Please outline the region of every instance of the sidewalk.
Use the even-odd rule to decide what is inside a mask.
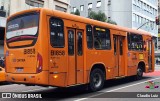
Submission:
[[[155,69],[156,71],[160,71],[160,65],[155,65]]]
[[[155,65],[155,71],[150,73],[144,73],[144,76],[160,76],[160,65]]]

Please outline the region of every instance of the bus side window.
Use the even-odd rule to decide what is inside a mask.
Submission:
[[[138,51],[136,50],[140,51],[139,50],[143,51],[143,39],[142,35],[138,35],[138,34],[131,33],[130,35],[131,41],[130,39],[131,46],[129,47],[133,50],[134,50]]]
[[[68,30],[68,54],[70,55],[74,55],[74,34],[73,30]]]
[[[82,32],[78,32],[78,54],[80,57],[83,53],[83,49],[82,46],[83,48],[82,39]]]
[[[110,31],[111,30],[102,28],[96,27],[94,29],[94,46],[96,49],[100,49],[104,50],[109,49],[111,48],[110,33]]]
[[[50,18],[50,42],[52,47],[59,48],[63,48],[64,46],[64,24],[62,20],[61,19],[53,18],[54,17]]]
[[[120,48],[120,55],[123,55],[123,42],[121,37],[120,39],[120,44],[119,42]]]
[[[87,42],[87,47],[90,49],[94,48],[93,47],[93,40],[92,27],[91,25],[87,25],[86,28]]]
[[[131,40],[131,36],[128,32],[127,35],[128,45],[128,49],[131,50],[131,44],[132,46]]]

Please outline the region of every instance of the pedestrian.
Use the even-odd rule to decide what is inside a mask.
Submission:
[[[158,66],[158,59],[156,59],[156,63]]]

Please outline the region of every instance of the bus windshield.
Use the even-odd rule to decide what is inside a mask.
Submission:
[[[33,46],[36,42],[38,36],[38,32],[39,18],[39,13],[28,13],[26,14],[14,17],[8,20],[7,24],[6,35],[6,42],[8,47],[11,48],[18,48],[30,46]]]

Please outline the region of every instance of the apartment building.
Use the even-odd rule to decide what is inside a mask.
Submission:
[[[70,0],[0,0],[0,57],[3,56],[3,50],[4,50],[3,48],[4,34],[6,23],[6,17],[8,17],[10,15],[23,10],[39,7],[49,8],[50,9],[57,10],[65,12],[70,12]]]
[[[74,12],[77,10],[75,9],[79,9],[80,13],[81,16],[88,17],[88,15],[91,10],[94,11],[98,12],[100,10],[106,14],[108,18],[109,19],[114,20],[118,25],[135,29],[139,28],[139,27],[145,23],[146,23],[142,28],[141,26],[140,30],[144,30],[150,32],[153,36],[157,37],[158,35],[158,28],[155,22],[155,17],[159,16],[158,15],[158,8],[157,3],[158,5],[158,0],[119,0],[121,1],[117,0],[71,0],[71,11]]]
[[[158,27],[158,43],[157,41],[158,45],[158,49],[155,53],[155,57],[156,59],[154,60],[158,60],[158,63],[155,63],[160,65],[160,25]],[[158,17],[160,21],[160,0],[158,0]],[[158,23],[160,24],[160,22]]]
[[[151,33],[152,36],[153,34],[153,37],[155,45],[155,50],[156,55],[158,53],[160,57],[160,52],[158,52],[158,43],[160,48],[160,37],[158,42],[158,27],[156,24],[155,19],[158,15],[158,8],[159,0],[71,0],[71,12],[75,12],[77,8],[80,12],[80,15],[86,17],[89,15],[90,11],[94,11],[97,12],[100,10],[105,13],[108,18],[116,22],[118,25],[131,28],[134,29],[140,30],[144,30]],[[159,57],[159,61],[160,59]]]
[[[69,12],[70,5],[69,7],[70,0],[11,0],[10,9],[10,14],[12,14],[19,11],[27,9],[29,9],[37,7],[42,7],[52,9],[61,11],[65,12]]]
[[[3,49],[3,45],[4,37],[6,22],[6,17],[8,16],[9,6],[9,2],[10,4],[9,0],[0,0],[0,57],[2,57],[4,52]]]

